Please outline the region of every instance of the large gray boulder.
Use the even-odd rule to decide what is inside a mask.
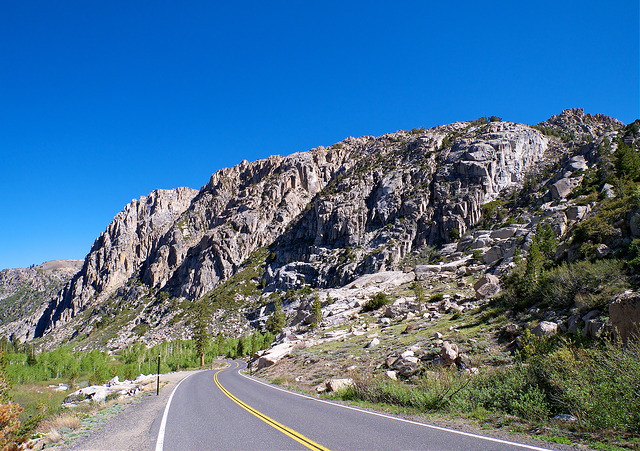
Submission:
[[[500,282],[498,277],[490,274],[486,274],[479,279],[474,285],[474,289],[476,293],[476,298],[479,299],[487,298],[493,296],[501,291]]]
[[[551,185],[551,194],[553,199],[559,199],[566,198],[572,191],[575,188],[580,184],[580,180],[576,178],[564,178]]]
[[[617,297],[609,306],[609,317],[611,325],[615,335],[621,339],[625,343],[632,338],[637,339],[640,333],[640,292],[625,292]]]

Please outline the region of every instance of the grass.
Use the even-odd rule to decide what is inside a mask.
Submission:
[[[408,381],[394,381],[381,377],[366,377],[356,380],[356,384],[335,395],[340,399],[364,401],[414,409],[419,412],[439,412],[461,416],[500,426],[507,419],[509,423],[522,423],[523,427],[531,430],[547,428],[553,416],[562,413],[570,413],[579,419],[571,426],[572,434],[582,440],[605,436],[605,445],[633,449],[638,443],[634,441],[640,425],[640,399],[635,395],[640,379],[640,344],[624,349],[613,344],[596,345],[587,349],[576,348],[573,344],[541,340],[534,337],[532,343],[524,343],[528,356],[524,363],[502,368],[488,369],[475,376],[445,369],[428,372],[422,376]],[[554,438],[547,433],[547,440],[565,444],[568,438]]]

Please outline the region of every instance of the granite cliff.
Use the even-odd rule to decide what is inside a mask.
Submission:
[[[362,275],[404,268],[414,257],[440,248],[450,260],[462,259],[470,249],[481,251],[483,268],[500,274],[510,267],[517,246],[526,246],[536,220],[524,215],[531,227],[523,232],[478,233],[479,226],[489,219],[487,206],[506,196],[513,196],[537,174],[553,172],[555,178],[529,198],[540,201],[562,200],[581,183],[583,173],[593,162],[593,153],[604,141],[615,137],[625,125],[607,116],[586,114],[580,109],[567,110],[534,127],[492,118],[387,134],[377,137],[346,138],[343,142],[284,157],[275,156],[217,171],[200,191],[184,188],[157,190],[128,204],[95,242],[79,271],[48,304],[12,330],[26,339],[48,335],[53,342],[88,335],[119,316],[129,314],[118,327],[131,337],[146,330],[171,328],[189,303],[202,299],[240,272],[258,251],[265,256],[261,269],[252,282],[266,293],[308,287],[329,289],[346,285]],[[552,221],[560,236],[571,222],[564,210]]]

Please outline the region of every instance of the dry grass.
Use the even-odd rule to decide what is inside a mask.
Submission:
[[[51,418],[44,421],[38,426],[38,431],[44,433],[50,433],[66,427],[70,429],[77,429],[81,426],[81,422],[76,415],[69,413],[65,413],[55,417]]]
[[[51,444],[60,442],[62,439],[62,437],[59,432],[55,429],[51,429],[47,435],[45,437],[45,443],[47,444]]]

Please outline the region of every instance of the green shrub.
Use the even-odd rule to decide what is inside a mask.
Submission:
[[[385,293],[381,292],[377,294],[363,306],[363,312],[373,311],[378,309],[388,304],[389,301]]]
[[[545,305],[566,308],[576,306],[584,310],[590,310],[596,308],[604,309],[616,295],[628,288],[628,279],[624,272],[622,263],[617,260],[600,260],[593,262],[585,260],[572,263],[564,263],[546,272],[539,284],[537,294]]]

